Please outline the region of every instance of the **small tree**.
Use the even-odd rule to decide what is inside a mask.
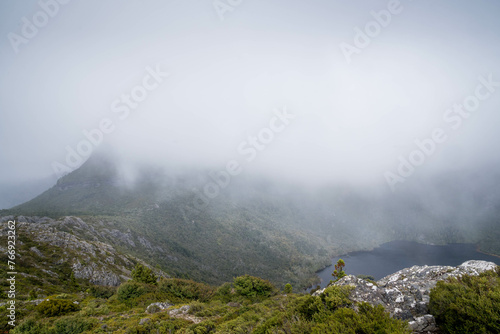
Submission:
[[[345,262],[341,259],[339,259],[335,265],[335,269],[333,273],[332,274],[333,277],[335,277],[335,281],[337,281],[343,277],[346,276],[344,269],[345,265]]]
[[[149,284],[157,284],[157,277],[154,273],[150,268],[146,267],[139,263],[137,263],[135,268],[132,272],[132,279],[137,282]]]
[[[293,289],[291,284],[287,283],[284,288],[284,292],[285,294],[289,294],[292,293]]]

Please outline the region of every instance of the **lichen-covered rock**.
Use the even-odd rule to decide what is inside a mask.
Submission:
[[[411,329],[416,333],[434,333],[437,329],[433,316],[428,313],[429,294],[438,281],[453,277],[460,277],[464,275],[476,275],[496,268],[496,264],[484,261],[470,260],[457,267],[445,266],[415,266],[401,270],[385,277],[373,284],[363,279],[357,278],[351,275],[346,276],[333,284],[340,286],[353,286],[350,298],[356,302],[367,302],[373,305],[382,305],[395,318],[409,321]],[[313,295],[321,295],[325,289],[316,291]]]
[[[196,324],[197,324],[203,321],[205,319],[197,317],[188,313],[191,308],[189,305],[185,305],[178,308],[172,309],[171,308],[168,312],[169,316],[174,318],[178,318],[190,321]]]
[[[156,313],[167,309],[172,306],[174,305],[167,302],[157,302],[149,305],[148,306],[146,309],[146,313]]]
[[[435,320],[433,316],[429,314],[420,317],[416,317],[415,320],[409,322],[409,326],[411,330],[417,333],[433,333],[437,331],[438,329]]]

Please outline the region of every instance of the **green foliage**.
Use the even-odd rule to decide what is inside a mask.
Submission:
[[[174,318],[170,318],[165,321],[161,321],[159,325],[159,329],[160,333],[170,334],[171,333],[175,333],[186,325],[186,321],[179,319]]]
[[[282,291],[286,294],[288,294],[292,293],[293,289],[292,285],[288,283],[287,283],[284,288],[284,291]]]
[[[410,333],[406,323],[395,319],[392,319],[388,313],[384,311],[383,307],[379,305],[374,307],[366,303],[360,303],[358,313],[350,308],[340,308],[329,314],[325,314],[320,321],[315,322],[311,328],[311,333],[316,334],[332,333],[353,334],[370,334],[374,333],[397,334]]]
[[[215,324],[211,321],[208,321],[195,325],[192,326],[191,329],[194,334],[207,334],[213,332],[215,329]]]
[[[335,269],[332,275],[336,279],[333,281],[337,281],[343,277],[346,276],[344,269],[345,265],[345,262],[341,259],[339,259],[335,265]]]
[[[34,300],[36,299],[38,295],[35,289],[33,289],[29,291],[29,298],[30,300]]]
[[[89,289],[88,291],[93,297],[106,299],[111,297],[112,295],[116,293],[116,289],[115,287],[105,286],[92,285]]]
[[[314,315],[323,311],[325,308],[320,298],[309,295],[301,297],[297,300],[295,309],[299,315],[310,321],[312,320]]]
[[[132,299],[140,297],[142,295],[146,294],[148,291],[147,287],[144,284],[138,283],[134,281],[129,281],[120,285],[117,291],[117,295],[119,300],[125,302],[130,302],[133,300]]]
[[[328,310],[333,311],[341,307],[348,307],[352,305],[352,301],[349,299],[350,291],[353,289],[350,287],[329,286],[331,287],[326,288],[324,292],[320,297],[323,302]]]
[[[216,296],[221,299],[227,301],[229,301],[231,298],[231,292],[232,288],[231,283],[226,282],[224,284],[217,288],[216,292]]]
[[[106,315],[110,313],[110,309],[109,308],[104,302],[104,300],[100,299],[95,299],[90,301],[81,309],[81,314],[88,316]]]
[[[495,271],[485,272],[478,276],[464,276],[459,279],[451,279],[445,282],[442,281],[438,282],[435,288],[431,290],[429,308],[431,313],[435,316],[438,326],[446,333],[500,333],[500,267]]]
[[[28,318],[18,325],[11,331],[10,330],[11,333],[20,334],[52,334],[50,330],[47,329],[44,325],[39,322],[38,322],[33,318]]]
[[[163,279],[159,282],[158,289],[159,291],[165,294],[167,298],[173,302],[179,302],[195,300],[205,302],[211,299],[215,294],[215,289],[205,284],[195,282],[190,280],[178,279]]]
[[[70,285],[77,288],[78,286],[78,284],[74,275],[73,270],[70,275],[70,280],[69,278]]]
[[[156,284],[158,278],[153,271],[149,268],[139,263],[137,263],[134,269],[131,274],[134,281],[141,283],[152,284]]]
[[[251,333],[258,334],[281,333],[299,334],[320,333],[342,333],[357,334],[388,333],[399,334],[408,333],[405,322],[391,318],[381,306],[374,307],[363,303],[355,305],[348,297],[352,288],[346,287],[330,286],[319,296],[293,294],[283,295],[278,294],[270,298],[262,296],[269,296],[276,291],[270,282],[247,275],[235,278],[233,285],[241,291],[236,293],[232,292],[231,284],[227,283],[216,289],[206,285],[187,280],[173,279],[162,279],[157,286],[130,281],[121,285],[116,294],[107,299],[87,297],[79,302],[82,308],[79,314],[58,317],[36,316],[26,320],[18,325],[12,333],[43,334],[72,334],[96,332],[106,332],[134,334],[157,333],[197,334],[222,333]],[[189,301],[190,309],[186,315],[179,314],[180,318],[170,317],[165,311],[145,315],[143,306],[159,300],[164,301],[167,295],[177,299],[176,308]],[[194,316],[200,318],[201,322],[195,324],[188,318]],[[140,318],[149,318],[149,321],[139,325]],[[70,302],[66,299],[52,299],[56,302]],[[102,292],[97,288],[95,294],[100,296]],[[226,297],[232,299],[232,303],[225,302]],[[66,298],[69,296],[62,294],[57,297]]]
[[[352,301],[348,298],[351,290],[350,287],[329,286],[320,297],[308,295],[300,297],[297,301],[296,306],[296,311],[308,320],[312,320],[314,315],[326,311],[334,311],[338,308],[352,306]]]
[[[54,324],[54,333],[61,334],[79,334],[91,329],[97,321],[94,321],[80,317],[67,317],[57,320]]]
[[[275,291],[275,287],[268,281],[260,278],[247,275],[235,277],[233,284],[235,289],[238,294],[247,297],[258,297],[256,296],[269,297]]]
[[[78,309],[77,305],[72,302],[73,301],[62,299],[48,299],[40,303],[35,309],[42,315],[48,317],[58,316],[66,314],[70,312],[74,312]]]

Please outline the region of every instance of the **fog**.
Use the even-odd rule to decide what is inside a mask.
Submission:
[[[55,179],[81,165],[94,151],[104,148],[124,161],[188,168],[199,167],[214,171],[225,170],[235,160],[244,174],[286,179],[314,185],[332,182],[347,182],[358,186],[379,184],[393,191],[406,186],[408,178],[425,179],[433,174],[497,168],[500,140],[500,42],[499,3],[488,1],[319,1],[213,1],[70,1],[3,1],[0,5],[0,108],[0,184],[43,178]],[[133,177],[134,172],[125,166],[124,173]]]

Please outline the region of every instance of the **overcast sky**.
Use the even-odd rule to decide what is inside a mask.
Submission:
[[[397,172],[399,157],[408,158],[417,148],[415,141],[431,138],[435,128],[441,129],[441,140],[417,170],[442,170],[473,167],[497,161],[500,145],[500,86],[490,82],[500,82],[500,1],[408,1],[272,0],[149,0],[109,1],[91,0],[53,1],[5,0],[0,2],[0,183],[56,175],[55,166],[73,169],[67,162],[68,149],[85,152],[104,145],[124,154],[143,160],[180,165],[200,165],[222,170],[231,159],[240,162],[248,172],[267,172],[304,180],[347,179],[384,181],[384,172]],[[466,101],[472,111],[459,113],[446,110]],[[108,132],[100,136],[95,132],[92,144],[83,133],[100,127]]]

